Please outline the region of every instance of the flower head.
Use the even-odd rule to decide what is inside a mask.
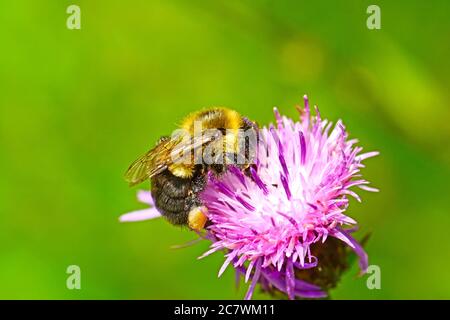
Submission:
[[[345,214],[348,204],[348,196],[361,200],[352,189],[356,187],[369,191],[378,191],[367,186],[368,182],[360,178],[359,172],[364,159],[374,156],[379,152],[360,153],[363,148],[356,146],[357,140],[349,138],[343,123],[339,120],[333,128],[331,122],[321,119],[319,111],[315,107],[315,116],[311,115],[308,100],[305,95],[305,108],[299,109],[300,119],[296,122],[280,114],[274,109],[276,124],[261,129],[256,161],[246,172],[231,166],[228,171],[219,177],[210,174],[207,185],[200,197],[207,208],[210,224],[207,229],[207,236],[212,242],[211,249],[201,257],[223,249],[227,250],[226,259],[219,272],[219,277],[230,263],[240,273],[244,274],[246,281],[252,279],[246,298],[250,298],[258,281],[264,289],[281,291],[290,298],[300,297],[313,298],[327,296],[323,288],[301,278],[302,270],[312,270],[320,264],[321,249],[336,243],[328,238],[339,239],[338,248],[345,244],[357,253],[361,271],[365,272],[368,264],[366,253],[350,234],[357,224],[355,220]]]

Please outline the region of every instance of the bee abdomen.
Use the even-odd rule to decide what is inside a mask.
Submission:
[[[173,198],[185,198],[189,194],[190,186],[190,181],[186,179],[179,178],[174,176],[167,171],[156,176],[152,179],[152,187],[160,193],[164,193],[168,195]]]
[[[175,198],[168,194],[162,189],[162,192],[159,193],[159,195],[155,194],[156,196],[155,203],[157,207],[163,210],[167,211],[176,212],[180,212],[185,210],[185,198]]]
[[[169,170],[165,170],[164,172],[153,177],[151,181],[152,185],[151,193],[157,208],[166,219],[171,223],[177,225],[187,225],[188,205],[188,198],[192,195],[191,186],[191,180],[177,177],[171,174]]]
[[[191,209],[197,207],[201,206],[201,202],[197,194],[202,191],[206,182],[204,172],[200,170],[196,171],[193,177],[189,179],[180,178],[172,174],[169,170],[165,170],[165,171],[153,177],[151,181],[152,185],[151,193],[156,207],[169,222],[176,225],[188,225],[188,215]]]

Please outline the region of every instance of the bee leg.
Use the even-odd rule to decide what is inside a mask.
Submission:
[[[188,224],[190,228],[196,231],[199,231],[203,229],[207,221],[207,215],[206,217],[207,208],[203,206],[198,206],[200,207],[195,207],[190,210],[188,214]]]

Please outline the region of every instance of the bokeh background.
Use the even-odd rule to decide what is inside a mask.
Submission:
[[[231,268],[219,280],[216,275],[224,257],[219,253],[199,261],[195,259],[209,247],[206,242],[177,251],[169,247],[195,239],[194,234],[158,220],[121,225],[117,218],[122,213],[144,207],[135,200],[136,189],[130,189],[122,178],[129,163],[155,143],[161,135],[170,133],[186,113],[205,107],[219,105],[232,107],[263,125],[272,121],[272,107],[277,105],[284,114],[296,116],[294,106],[306,92],[312,103],[318,104],[323,116],[335,121],[342,117],[352,137],[358,137],[366,150],[380,150],[381,156],[366,161],[365,177],[382,191],[377,194],[362,192],[363,204],[352,202],[348,213],[363,225],[360,235],[368,231],[374,232],[367,247],[371,263],[381,266],[382,290],[367,290],[365,277],[356,279],[356,266],[348,272],[331,296],[337,299],[375,299],[450,298],[449,246],[450,112],[449,104],[450,44],[450,3],[446,1],[236,1],[154,1],[140,0],[118,1],[45,1],[3,0],[0,4],[0,268],[0,298],[51,299],[215,299],[242,298],[247,286],[236,291]],[[66,267],[73,264],[81,267],[81,290],[67,290],[66,285]],[[368,30],[366,8],[373,2],[381,7],[381,30]],[[81,6],[81,30],[68,30],[66,9],[71,3]]]

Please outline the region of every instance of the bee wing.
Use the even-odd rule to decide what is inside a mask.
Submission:
[[[209,129],[202,132],[202,134],[194,136],[187,140],[180,141],[173,149],[171,152],[173,160],[172,163],[182,160],[182,157],[189,152],[194,152],[201,151],[203,146],[208,143],[215,140],[221,136],[221,132],[218,130]]]
[[[125,174],[125,180],[132,186],[140,183],[150,178],[150,172],[149,174],[150,166],[151,161],[152,163],[152,158],[155,158],[152,154],[152,149],[132,163],[127,170]],[[163,171],[165,167],[161,166],[158,170]]]
[[[182,139],[182,136],[178,136],[174,138],[161,141],[159,144],[132,163],[127,170],[125,174],[125,180],[132,186],[140,183],[164,171],[172,164],[182,160],[183,156],[189,152],[198,150],[205,144],[217,138],[220,134],[220,132],[205,131],[202,135],[192,137],[186,140]]]
[[[168,161],[170,158],[170,148],[177,144],[174,140],[168,139],[167,140],[163,140],[159,143],[152,149],[140,157],[131,164],[127,170],[125,174],[125,180],[132,186],[140,183],[165,170],[168,166],[170,162]]]

